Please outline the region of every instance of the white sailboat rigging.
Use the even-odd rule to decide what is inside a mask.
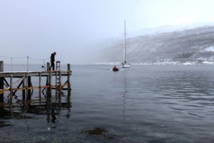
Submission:
[[[124,61],[122,63],[122,67],[125,68],[129,68],[130,66],[131,65],[127,63],[126,56],[126,50],[127,52],[126,47],[126,19],[124,22]]]

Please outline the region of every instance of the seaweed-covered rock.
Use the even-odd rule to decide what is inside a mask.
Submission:
[[[95,128],[83,131],[81,132],[88,135],[95,135],[102,136],[108,139],[114,139],[116,136],[110,133],[105,129],[103,128],[97,127]]]
[[[84,131],[84,133],[91,135],[105,135],[107,132],[108,131],[102,128],[98,127],[96,128]]]

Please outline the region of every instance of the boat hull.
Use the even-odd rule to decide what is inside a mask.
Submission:
[[[119,68],[113,68],[112,71],[119,71]]]
[[[122,67],[125,68],[129,68],[131,66],[128,64],[123,64]]]

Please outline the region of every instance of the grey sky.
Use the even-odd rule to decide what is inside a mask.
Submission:
[[[213,10],[214,0],[0,0],[0,56],[16,57],[25,57],[27,56],[40,59],[50,57],[51,52],[56,51],[57,53],[56,59],[62,61],[62,63],[86,63],[86,57],[90,58],[90,56],[95,49],[91,47],[91,43],[103,39],[120,35],[123,33],[123,22],[125,18],[127,22],[127,32],[137,31],[146,28],[156,27],[166,25],[172,25],[203,22],[210,22],[214,21]],[[0,61],[5,59],[0,57]]]

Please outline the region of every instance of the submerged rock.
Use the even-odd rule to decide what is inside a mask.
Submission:
[[[107,130],[103,128],[97,127],[96,128],[88,130],[82,131],[82,133],[89,135],[97,135],[102,136],[108,139],[114,139],[115,137],[115,135],[109,134]]]
[[[96,127],[98,128],[96,128],[89,130],[84,131],[84,133],[91,135],[105,135],[107,132],[108,131],[102,128]]]

